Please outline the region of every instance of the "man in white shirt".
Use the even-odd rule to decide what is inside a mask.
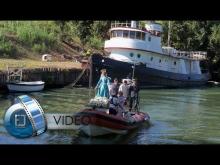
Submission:
[[[129,94],[129,85],[127,84],[127,80],[123,80],[125,81],[120,85],[119,90],[120,91],[122,92],[124,97],[127,99]]]

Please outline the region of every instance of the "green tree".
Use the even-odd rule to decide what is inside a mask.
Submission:
[[[92,35],[95,36],[96,36],[102,39],[107,39],[108,37],[108,32],[110,28],[111,22],[112,21],[94,21],[93,25],[92,26]]]
[[[89,20],[90,21],[78,21],[77,24],[77,34],[79,37],[82,43],[85,44],[88,42],[92,32],[91,28],[92,30],[92,27],[93,21]]]
[[[211,28],[211,34],[209,38],[210,50],[212,56],[210,57],[211,69],[214,73],[216,71],[220,72],[220,45],[219,47],[220,43],[220,21],[215,22],[214,24]],[[220,74],[218,78],[220,79]]]

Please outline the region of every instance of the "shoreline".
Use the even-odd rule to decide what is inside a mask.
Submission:
[[[7,77],[7,65],[10,66],[19,65],[19,64],[24,66],[23,73],[23,81],[38,81],[40,80],[45,82],[45,89],[56,88],[58,88],[66,86],[71,84],[76,81],[76,80],[80,74],[81,74],[84,69],[85,65],[83,67],[83,63],[76,62],[70,61],[57,61],[49,62],[30,59],[22,59],[18,60],[14,59],[1,59],[0,57],[0,92],[2,93],[7,92],[7,83],[6,85]],[[85,87],[89,87],[89,76],[90,72],[88,67],[88,69],[86,69],[84,73],[80,79],[76,84],[76,86]],[[209,81],[204,87],[215,86],[220,86],[219,82],[218,85],[213,81],[213,82]],[[164,87],[152,86],[148,86],[143,88],[144,89],[164,89]]]
[[[0,72],[7,71],[7,66],[21,66],[25,69],[29,69],[46,68],[54,68],[69,69],[76,68],[80,69],[81,68],[81,64],[80,62],[68,61],[42,61],[38,59],[28,59],[26,58],[18,59],[0,58]]]
[[[60,68],[36,68],[34,69],[23,69],[23,81],[38,81],[40,80],[45,82],[45,88],[63,87],[72,83],[76,80],[81,73],[83,69],[75,68],[64,69]],[[3,90],[7,90],[7,71],[1,71],[0,74],[0,89]],[[88,81],[89,83],[89,70],[87,69],[81,78],[77,83],[76,85],[87,86],[89,86]]]
[[[22,67],[22,80],[25,81],[38,81],[40,80],[45,82],[45,88],[47,88],[62,87],[70,84],[74,82],[84,69],[82,65],[82,63],[68,60],[62,61],[42,61],[34,59],[16,59],[0,58],[0,91],[7,91],[7,66],[12,67]],[[87,69],[80,80],[79,81],[76,85],[87,86],[88,86],[89,78],[89,70]]]

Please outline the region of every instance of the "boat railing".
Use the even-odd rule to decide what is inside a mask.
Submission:
[[[23,66],[7,66],[7,82],[18,82],[22,81],[22,76],[23,76],[22,74],[23,70]]]
[[[178,58],[178,56],[182,58],[190,59],[195,60],[205,60],[207,56],[207,52],[199,51],[177,51],[173,54],[176,55]]]
[[[165,54],[175,57],[187,59],[196,60],[206,60],[207,58],[207,52],[201,51],[175,51],[167,50],[163,50]]]
[[[112,22],[111,24],[111,28],[123,27],[132,28],[132,26],[131,21],[123,22],[119,22],[115,21],[117,22]],[[139,23],[136,24],[136,29],[142,29],[141,24]]]

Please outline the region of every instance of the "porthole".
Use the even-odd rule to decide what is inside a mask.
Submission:
[[[130,53],[130,57],[133,57],[135,55],[132,53]]]
[[[137,54],[137,57],[140,58],[142,56],[139,54]]]

